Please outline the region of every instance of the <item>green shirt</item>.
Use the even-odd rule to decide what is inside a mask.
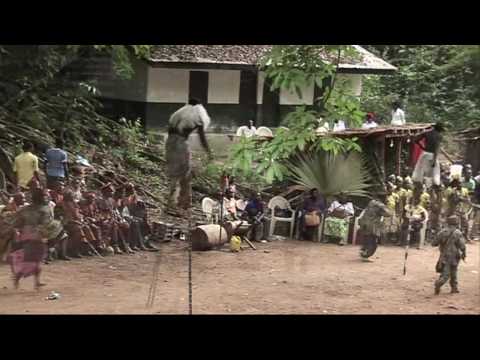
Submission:
[[[470,191],[468,192],[473,192],[475,190],[476,184],[475,180],[472,177],[471,179],[467,181],[465,179],[463,183],[462,182],[462,187],[466,188]]]

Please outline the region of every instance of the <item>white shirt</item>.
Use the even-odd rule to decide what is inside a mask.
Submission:
[[[398,108],[397,110],[393,111],[392,112],[392,118],[391,125],[400,126],[404,125],[406,124],[405,115],[404,111],[402,109]]]
[[[317,133],[324,133],[329,131],[329,126],[328,122],[326,122],[322,124],[320,123],[319,122],[319,126],[316,130]]]
[[[375,122],[366,122],[362,125],[362,129],[369,129],[378,127],[378,124]]]
[[[175,128],[181,132],[185,129],[194,129],[199,126],[203,126],[205,131],[209,126],[211,121],[205,108],[201,105],[197,105],[193,106],[188,104],[176,111],[171,117],[169,121],[170,128]]]
[[[342,204],[337,201],[334,201],[330,206],[328,210],[328,212],[340,211],[344,211],[345,212],[347,216],[353,216],[354,214],[354,208],[352,203],[351,202],[345,203],[347,204]]]
[[[334,128],[333,131],[335,132],[339,131],[343,131],[346,130],[345,122],[341,120],[339,120],[338,123],[334,124]]]
[[[256,132],[257,129],[253,126],[250,128],[247,126],[243,126],[239,128],[238,129],[236,135],[237,136],[242,137],[240,136],[250,137],[254,136]]]

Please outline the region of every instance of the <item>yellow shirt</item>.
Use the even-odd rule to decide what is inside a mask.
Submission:
[[[16,171],[19,186],[26,188],[34,176],[34,172],[39,171],[38,161],[38,157],[29,152],[24,152],[16,157],[14,163],[13,169],[15,173]]]
[[[427,208],[430,206],[431,197],[430,196],[428,193],[425,192],[421,194],[420,201],[420,206],[421,206],[426,209]]]
[[[395,211],[397,205],[399,200],[399,196],[397,193],[393,192],[387,198],[387,204],[388,208],[394,211]]]
[[[461,190],[453,189],[455,188],[448,187],[445,192],[445,198],[446,204],[447,206],[451,206],[455,205],[456,206],[455,210],[463,214],[465,214],[470,210],[471,206],[470,202],[468,201],[469,199],[469,193],[468,189],[465,188],[461,188]],[[449,198],[455,194],[463,201],[458,202],[460,203],[454,204],[450,204],[449,202]]]

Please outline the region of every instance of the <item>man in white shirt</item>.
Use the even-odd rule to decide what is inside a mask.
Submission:
[[[340,131],[344,131],[346,130],[346,126],[344,121],[342,120],[338,120],[334,122],[334,127],[333,131],[336,132]]]
[[[401,108],[401,106],[399,102],[395,102],[393,105],[391,126],[392,125],[397,126],[402,126],[406,124],[405,115],[404,111]]]
[[[239,137],[243,136],[247,137],[251,137],[255,135],[257,129],[256,128],[254,125],[254,121],[252,120],[250,120],[248,126],[241,126],[237,131],[236,136],[240,136]]]
[[[368,113],[366,117],[366,122],[362,125],[362,129],[369,129],[378,127],[378,125],[375,121],[374,114],[372,113]]]
[[[343,216],[347,217],[349,216],[353,216],[354,212],[354,208],[353,203],[349,202],[347,202],[343,199],[339,199],[343,202],[336,200],[332,202],[328,210],[328,212],[332,214],[339,213],[343,213]]]

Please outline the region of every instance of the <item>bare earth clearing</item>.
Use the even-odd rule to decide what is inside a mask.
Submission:
[[[433,283],[437,276],[434,270],[439,249],[427,247],[423,250],[410,249],[407,277],[402,275],[404,254],[403,248],[380,246],[372,263],[361,262],[358,254],[359,248],[351,246],[342,247],[295,241],[276,241],[266,244],[257,244],[258,251],[246,250],[236,255],[225,250],[193,254],[193,310],[195,314],[480,314],[479,242],[469,245],[467,263],[461,262],[459,274],[460,294],[451,296],[448,283],[437,298],[433,294]],[[162,245],[162,260],[155,303],[152,309],[145,308],[150,285],[155,254],[143,253],[103,258],[92,258],[44,265],[43,280],[48,285],[39,292],[34,291],[31,278],[22,281],[19,291],[12,290],[9,266],[0,264],[0,314],[188,314],[187,253],[183,241]],[[44,300],[52,290],[61,293],[61,299],[50,301]]]

